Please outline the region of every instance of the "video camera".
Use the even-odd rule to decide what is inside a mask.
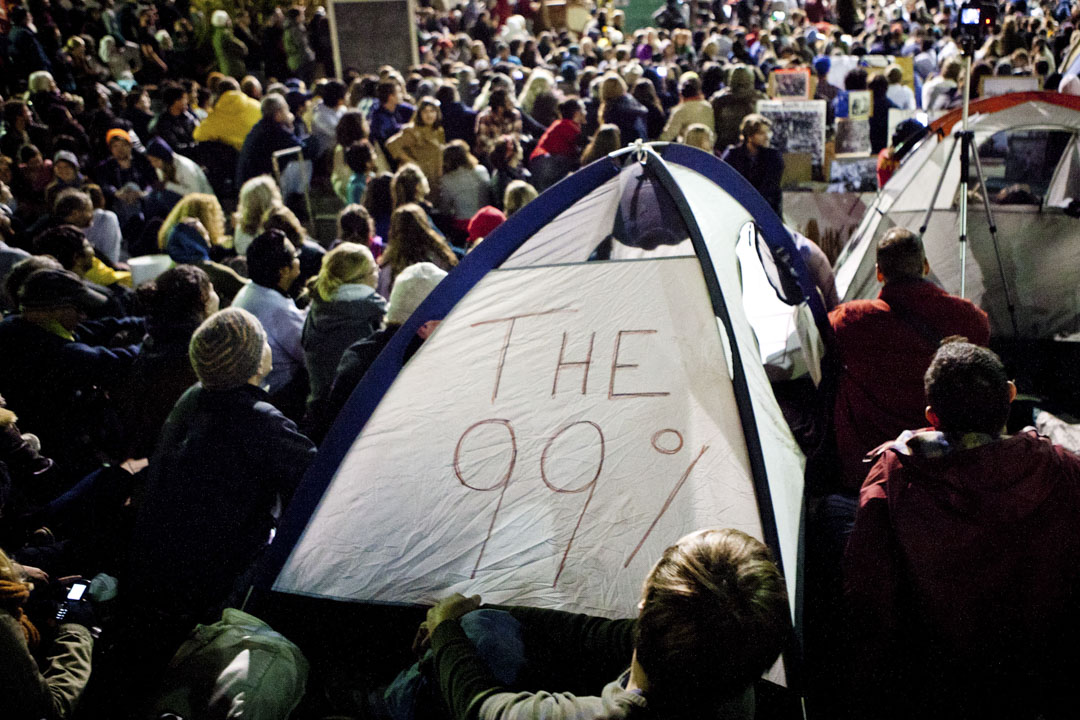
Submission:
[[[994,31],[996,27],[998,16],[998,7],[996,3],[977,0],[970,0],[960,7],[959,16],[959,26],[962,36],[968,39],[981,40]]]

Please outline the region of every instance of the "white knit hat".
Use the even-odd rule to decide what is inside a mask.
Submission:
[[[211,17],[211,22],[214,27],[226,27],[229,23],[230,18],[228,13],[224,10],[219,10],[214,11]]]
[[[447,276],[446,272],[430,262],[421,262],[405,268],[396,278],[390,295],[386,319],[387,325],[401,325],[407,320],[436,286]]]

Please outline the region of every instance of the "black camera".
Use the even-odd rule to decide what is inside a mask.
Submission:
[[[998,16],[998,6],[992,2],[981,2],[977,0],[971,0],[960,7],[959,14],[959,27],[962,34],[966,37],[981,40],[994,31],[996,27]]]

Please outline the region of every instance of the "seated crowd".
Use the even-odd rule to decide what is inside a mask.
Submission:
[[[0,703],[12,700],[16,718],[71,718],[91,677],[93,627],[114,630],[113,671],[152,679],[196,624],[212,622],[242,600],[284,509],[332,424],[381,350],[440,281],[485,237],[568,174],[638,140],[679,141],[722,157],[747,177],[779,213],[782,158],[770,145],[770,121],[754,112],[772,69],[812,67],[815,97],[833,101],[841,89],[827,82],[831,56],[885,54],[913,57],[918,92],[904,91],[895,67],[868,80],[865,67],[849,72],[844,90],[871,89],[879,125],[890,107],[940,109],[957,106],[963,81],[954,17],[938,2],[871,3],[860,21],[853,2],[812,0],[777,15],[769,3],[697,4],[698,19],[671,1],[656,20],[660,27],[624,32],[622,11],[584,7],[579,28],[552,29],[545,3],[468,3],[448,11],[427,3],[418,11],[419,65],[336,77],[327,14],[298,7],[230,13],[189,3],[30,2],[9,6],[0,141],[0,643]],[[443,683],[465,673],[467,683],[444,689],[445,713],[455,717],[624,717],[642,711],[645,696],[662,716],[754,717],[754,683],[792,639],[784,584],[763,545],[733,530],[690,535],[668,550],[647,581],[638,622],[600,627],[595,638],[631,670],[598,697],[558,696],[557,714],[543,714],[549,697],[512,695],[474,655],[465,622],[478,603],[458,597],[435,606],[424,629]],[[894,665],[945,698],[954,718],[968,715],[932,672],[957,669],[956,654],[1011,653],[1018,644],[1008,632],[976,643],[980,628],[959,610],[916,618],[918,605],[949,602],[938,576],[954,568],[929,564],[914,589],[891,586],[902,570],[875,557],[927,542],[884,520],[881,506],[902,491],[887,482],[919,471],[882,454],[860,506],[846,566],[857,626],[874,640],[855,653],[873,690],[853,694],[852,704],[872,715],[901,707],[925,714],[934,699],[907,697]],[[972,74],[1038,74],[1045,88],[1080,94],[1080,6],[1010,2],[1001,30],[980,47]],[[950,351],[979,370],[950,376],[949,352],[923,350],[905,379],[926,386],[938,431],[981,435],[973,445],[990,464],[1010,398],[993,358],[970,349]],[[72,615],[62,623],[43,623],[42,603],[72,576],[118,578],[121,590],[107,617]],[[991,383],[999,403],[972,420],[958,410],[956,383]],[[1048,450],[1026,435],[1014,448],[1079,481],[1076,457]],[[921,667],[902,619],[929,636],[950,625],[959,634],[935,647],[934,663]],[[511,622],[588,641],[584,629],[518,608]],[[337,203],[335,236],[315,237],[311,195]],[[1027,692],[1053,696],[1060,667],[1014,681]],[[1047,640],[1061,609],[1031,602],[1036,641]],[[1072,501],[1071,494],[1039,485],[1026,498],[1032,517],[1058,519],[1034,495]],[[940,434],[906,440],[939,471]],[[436,330],[435,321],[421,326],[405,351],[409,357]],[[135,692],[115,710],[123,718],[145,699]],[[850,497],[867,475],[860,465],[845,482]],[[874,126],[874,153],[888,149],[884,129]],[[723,669],[717,681],[684,655]],[[920,255],[903,281],[923,282]],[[1033,657],[1046,649],[1034,640],[1019,645]],[[1037,585],[1071,599],[1064,583]],[[982,687],[968,665],[963,687]],[[859,438],[856,462],[872,447]],[[974,320],[971,342],[986,342]]]

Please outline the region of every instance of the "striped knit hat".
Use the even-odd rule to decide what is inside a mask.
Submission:
[[[189,347],[189,358],[197,376],[206,389],[222,390],[242,386],[258,371],[266,336],[260,321],[248,311],[237,308],[227,308],[212,315],[201,324],[192,336]]]

